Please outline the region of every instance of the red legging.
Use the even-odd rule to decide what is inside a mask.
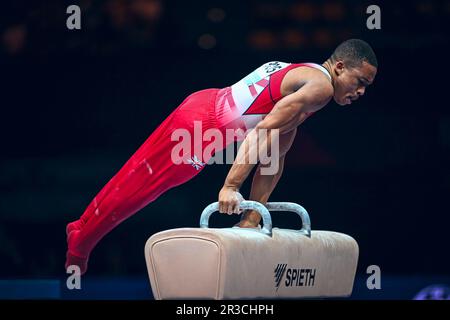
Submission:
[[[82,274],[86,271],[89,255],[99,241],[109,232],[126,219],[156,199],[164,192],[191,179],[203,169],[203,164],[192,158],[196,146],[199,151],[204,149],[206,142],[193,140],[194,121],[201,121],[202,131],[212,128],[217,128],[214,106],[218,89],[207,89],[190,94],[148,138],[119,171],[101,190],[94,198],[88,206],[80,219],[68,224],[66,229],[68,246],[66,268],[71,265],[79,265]],[[174,130],[184,128],[192,134],[191,145],[192,155],[186,156],[189,162],[176,165],[172,160],[171,155],[174,147],[180,141],[172,141],[171,137]],[[208,161],[201,154],[195,155],[204,163]]]

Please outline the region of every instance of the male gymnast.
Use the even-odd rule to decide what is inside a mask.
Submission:
[[[66,269],[71,265],[78,265],[82,275],[86,272],[90,253],[103,237],[122,222],[156,199],[167,190],[186,182],[201,172],[215,152],[204,153],[208,141],[190,141],[193,153],[177,154],[183,161],[174,161],[174,150],[179,147],[179,141],[173,137],[180,128],[192,134],[199,122],[203,133],[210,129],[218,130],[225,135],[226,130],[241,130],[248,133],[236,139],[242,142],[232,166],[219,193],[219,212],[229,214],[240,213],[239,204],[243,199],[238,191],[255,165],[258,165],[252,183],[249,199],[265,204],[282,175],[285,156],[293,143],[298,126],[314,113],[321,109],[333,98],[338,105],[349,105],[365,93],[365,89],[374,81],[378,66],[376,56],[369,44],[360,39],[351,39],[341,43],[323,64],[307,63],[287,63],[276,61],[266,63],[233,85],[225,88],[214,88],[198,91],[188,96],[159,126],[90,202],[79,220],[69,223],[66,228],[68,249],[66,255]],[[267,150],[278,136],[278,170],[273,174],[262,174],[265,164],[249,163],[249,155],[259,150]],[[261,217],[257,212],[249,210],[242,213],[238,228],[258,227]],[[222,148],[233,141],[224,141]],[[263,138],[258,134],[264,130]]]

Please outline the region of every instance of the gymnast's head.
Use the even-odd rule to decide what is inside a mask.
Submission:
[[[340,44],[335,50],[331,56],[324,64],[331,73],[334,90],[334,100],[340,105],[347,105],[356,100],[364,94],[366,89],[374,80],[378,66],[376,55],[370,45],[364,41],[359,39],[350,39]]]

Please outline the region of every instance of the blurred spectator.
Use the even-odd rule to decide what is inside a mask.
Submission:
[[[5,49],[8,54],[13,55],[20,53],[24,49],[26,41],[27,34],[27,30],[25,25],[21,24],[22,25],[15,25],[10,27],[5,30],[2,36],[2,43]]]
[[[30,6],[18,3],[7,10],[13,12],[14,19],[3,19],[3,29],[0,29],[2,50],[9,55],[16,55],[27,49],[30,54],[35,55],[60,54],[68,51],[73,53],[82,52],[94,54],[112,54],[135,48],[149,48],[153,46],[157,38],[158,29],[163,13],[163,0],[109,0],[102,2],[97,2],[90,0],[84,0],[79,2],[81,10],[81,30],[75,31],[70,31],[65,28],[65,21],[68,16],[65,10],[69,3],[51,2],[34,4]]]

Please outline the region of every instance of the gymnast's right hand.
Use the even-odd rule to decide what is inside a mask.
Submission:
[[[219,193],[219,213],[226,213],[230,215],[234,213],[239,215],[242,211],[240,208],[240,203],[245,200],[242,195],[234,188],[223,186]]]

